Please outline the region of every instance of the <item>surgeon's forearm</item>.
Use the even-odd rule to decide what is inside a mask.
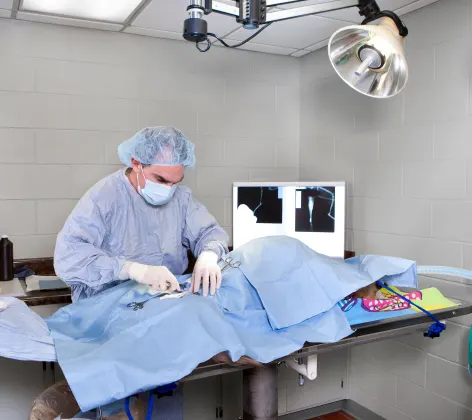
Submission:
[[[59,243],[56,248],[54,263],[56,274],[68,284],[81,283],[93,288],[118,280],[124,263],[124,259],[110,256],[89,244],[83,244],[71,246],[64,243]]]
[[[55,270],[58,276],[64,281],[69,284],[73,284],[80,283],[92,288],[103,286],[104,284],[111,283],[119,279],[119,275],[124,261],[121,261],[117,258],[105,258],[93,263],[86,263],[87,267],[81,267],[82,261],[76,263],[72,262],[64,262],[55,263]]]

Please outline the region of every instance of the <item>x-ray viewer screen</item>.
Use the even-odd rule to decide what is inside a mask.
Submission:
[[[343,258],[344,254],[345,206],[345,183],[338,182],[334,183],[316,183],[235,183],[233,189],[233,246],[236,248],[253,239],[266,236],[285,235],[297,238],[316,251],[331,256]]]

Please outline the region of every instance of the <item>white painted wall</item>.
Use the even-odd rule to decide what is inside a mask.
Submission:
[[[376,101],[361,96],[346,86],[333,72],[325,49],[302,58],[301,81],[300,180],[347,180],[349,184],[347,248],[359,253],[375,253],[411,258],[422,264],[447,265],[472,269],[472,157],[471,74],[472,38],[471,34],[472,0],[442,0],[403,18],[411,33],[407,40],[407,53],[411,79],[404,93],[390,100]],[[472,381],[466,369],[468,334],[471,316],[448,323],[448,329],[443,339],[431,341],[417,335],[351,349],[349,365],[350,385],[349,397],[389,420],[472,420]],[[420,284],[439,287],[446,295],[472,301],[472,283],[423,278]]]
[[[198,52],[193,45],[132,35],[71,28],[0,19],[0,54],[2,58],[0,69],[0,232],[9,234],[14,242],[16,258],[52,256],[56,235],[79,198],[99,179],[121,167],[116,152],[117,145],[142,127],[156,125],[176,125],[197,145],[197,170],[186,172],[186,183],[231,234],[231,182],[236,181],[259,180],[292,180],[298,178],[298,90],[299,62],[294,58],[214,48],[206,54]]]

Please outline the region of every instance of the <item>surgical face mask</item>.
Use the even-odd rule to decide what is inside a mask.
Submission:
[[[144,173],[141,166],[141,170],[145,183],[144,189],[140,187],[139,183],[138,172],[137,177],[138,191],[147,203],[152,205],[157,206],[165,204],[171,200],[177,186],[175,183],[172,187],[154,182],[150,181],[145,178]]]

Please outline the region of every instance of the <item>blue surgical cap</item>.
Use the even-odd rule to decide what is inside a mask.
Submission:
[[[145,128],[136,133],[135,135],[118,146],[118,154],[121,162],[127,166],[132,168],[131,158],[133,158],[142,164],[168,166],[184,165],[186,167],[193,167],[195,164],[194,144],[189,141],[182,132],[172,127],[161,126]]]

